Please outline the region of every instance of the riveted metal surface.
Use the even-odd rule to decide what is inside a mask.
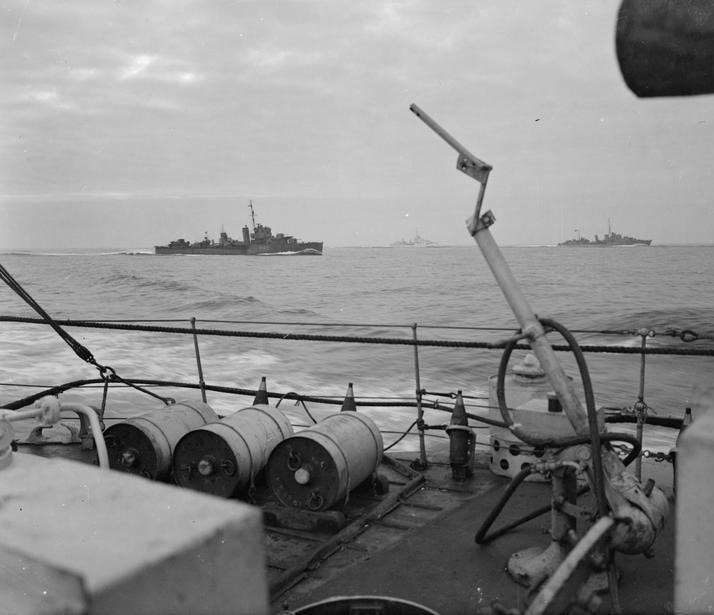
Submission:
[[[223,497],[238,496],[251,485],[257,473],[261,471],[276,445],[293,432],[290,422],[280,410],[266,405],[242,408],[234,414],[219,421],[192,431],[184,436],[176,446],[173,462],[174,478],[179,485]]]
[[[217,416],[207,404],[199,401],[184,401],[112,425],[104,431],[108,446],[110,468],[144,476],[153,479],[165,480],[169,478],[174,447],[183,436],[193,429],[217,420]]]
[[[285,505],[315,511],[327,509],[346,497],[349,492],[372,474],[381,460],[383,445],[381,434],[372,420],[363,415],[350,412],[330,415],[317,424],[284,441],[276,447],[270,457],[266,470],[266,479],[269,487],[279,501]]]

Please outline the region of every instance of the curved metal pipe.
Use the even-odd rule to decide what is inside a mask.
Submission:
[[[502,527],[486,536],[486,533],[516,489],[526,476],[519,476],[527,470],[523,470],[517,476],[513,478],[506,491],[476,534],[475,542],[479,544],[485,544],[503,535],[509,531],[552,510],[551,504],[542,507]],[[633,448],[623,461],[623,466],[629,466],[641,452],[640,444],[634,436],[626,434],[601,433],[600,437],[603,442],[622,441],[629,443]],[[563,446],[574,446],[589,443],[589,436],[574,436],[558,442]],[[576,496],[582,495],[590,491],[590,486],[586,485],[578,489]]]
[[[109,462],[108,453],[102,430],[98,416],[95,410],[88,406],[81,404],[69,402],[63,402],[60,406],[60,411],[68,411],[73,412],[88,419],[97,450],[100,469],[109,469]]]
[[[524,615],[542,615],[560,590],[570,577],[579,563],[603,536],[611,529],[615,522],[612,517],[607,516],[599,519],[573,548],[568,554],[561,564],[541,589],[529,606]]]
[[[601,443],[593,390],[588,368],[582,351],[573,335],[562,325],[555,320],[543,318],[538,320],[545,330],[553,330],[557,332],[563,337],[574,354],[581,378],[584,390],[586,411],[584,424],[585,432],[580,434],[583,423],[582,416],[577,423],[573,420],[572,412],[564,405],[568,418],[577,434],[581,436],[589,434],[591,447],[594,490],[600,516],[607,514],[608,508],[605,496],[604,485],[604,475],[601,457]],[[515,436],[529,444],[536,446],[545,446],[548,438],[533,436],[514,424],[507,407],[505,396],[505,375],[509,359],[516,344],[515,338],[508,344],[503,353],[498,372],[497,381],[497,395],[499,408],[505,422],[509,423],[509,428]],[[548,373],[551,383],[556,389],[562,402],[567,402],[567,398],[562,397],[558,389],[556,380]],[[574,395],[569,384],[568,393]],[[575,397],[579,409],[579,400]]]

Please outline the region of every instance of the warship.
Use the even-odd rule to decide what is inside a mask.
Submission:
[[[576,229],[577,237],[558,244],[558,246],[565,247],[606,247],[629,246],[651,246],[652,239],[641,239],[617,233],[612,230],[610,219],[608,219],[608,233],[601,238],[596,235],[592,241],[579,235],[578,229]]]
[[[439,247],[438,243],[425,238],[421,237],[417,231],[414,237],[408,240],[402,239],[399,241],[394,242],[390,244],[390,247]]]
[[[281,233],[273,235],[271,227],[255,222],[255,215],[252,199],[249,204],[252,226],[252,232],[246,224],[242,229],[242,240],[231,238],[225,231],[221,231],[218,241],[210,240],[206,234],[203,240],[192,243],[182,238],[172,241],[168,245],[160,246],[155,246],[155,255],[174,255],[179,254],[202,255],[275,255],[279,254],[292,255],[322,255],[323,241],[302,242],[292,236]]]

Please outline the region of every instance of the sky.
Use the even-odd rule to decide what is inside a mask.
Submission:
[[[455,169],[456,153],[408,110],[416,102],[472,152],[493,166],[483,205],[497,216],[492,232],[501,245],[539,245],[606,232],[609,218],[617,231],[666,243],[714,243],[713,97],[638,99],[628,90],[620,74],[613,44],[618,1],[411,1],[407,2],[118,0],[2,0],[0,82],[0,249],[137,248],[217,234],[222,228],[235,238],[249,221],[248,200],[253,199],[257,221],[305,240],[323,240],[327,246],[384,245],[416,234],[449,245],[471,245],[464,221],[472,212],[478,184]]]

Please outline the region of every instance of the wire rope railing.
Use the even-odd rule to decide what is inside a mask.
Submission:
[[[421,387],[418,347],[485,349],[502,349],[511,344],[517,349],[530,350],[529,344],[517,342],[524,337],[511,327],[493,327],[390,323],[355,323],[200,319],[193,317],[188,319],[57,319],[53,321],[56,326],[138,332],[189,335],[193,337],[199,383],[126,378],[109,386],[106,379],[80,380],[55,386],[45,386],[34,383],[0,383],[1,386],[42,389],[37,393],[4,405],[9,409],[21,408],[47,394],[56,395],[72,388],[114,388],[118,386],[132,386],[147,393],[150,388],[176,387],[198,389],[205,401],[206,391],[242,395],[256,395],[256,390],[206,384],[204,380],[199,347],[199,337],[205,336],[240,337],[299,341],[412,346],[414,350],[415,397],[402,395],[386,396],[359,396],[355,405],[377,408],[417,408],[417,420],[388,447],[393,447],[406,436],[419,437],[419,459],[414,461],[420,467],[427,468],[425,438],[435,436],[426,431],[446,427],[427,425],[423,419],[423,410],[453,411],[441,398],[454,399],[457,393],[449,391],[431,391]],[[687,330],[669,329],[659,333],[649,329],[625,330],[605,330],[573,329],[576,333],[625,336],[640,336],[639,346],[595,345],[581,345],[583,352],[633,354],[641,356],[639,396],[631,408],[619,409],[615,422],[636,422],[638,439],[642,440],[643,424],[658,424],[646,414],[649,407],[644,400],[645,356],[650,355],[714,356],[714,348],[691,346],[691,342],[712,339],[709,335]],[[244,324],[277,326],[394,329],[411,330],[411,337],[357,336],[268,331],[244,331],[198,327],[196,323],[211,324]],[[441,330],[509,332],[513,334],[509,339],[494,342],[419,338],[418,329]],[[342,405],[342,397],[334,395],[304,395],[291,392],[268,394],[277,398],[331,405]],[[473,413],[496,409],[488,403],[466,403],[468,419],[486,425],[504,427],[504,422]],[[657,334],[680,338],[686,345],[651,347],[646,342]],[[0,315],[0,322],[48,325],[46,319]],[[466,394],[464,400],[487,401],[489,396]],[[676,427],[677,419],[668,418],[667,426]],[[556,351],[567,351],[570,347],[554,345]],[[189,326],[164,326],[169,323]],[[410,433],[416,426],[416,434]]]
[[[65,319],[55,319],[54,323],[60,326],[130,331],[226,337],[238,337],[264,339],[275,339],[297,341],[415,346],[476,349],[504,349],[510,340],[505,340],[493,342],[420,338],[416,336],[408,337],[388,337],[333,335],[268,331],[241,331],[229,329],[197,328],[193,327],[189,318],[187,327],[173,327],[127,323]],[[692,347],[641,347],[605,345],[581,345],[582,352],[599,353],[698,356],[714,356],[714,348]],[[0,316],[0,322],[10,322],[30,324],[48,325],[44,319],[14,316]],[[553,350],[566,352],[568,345],[553,345]],[[516,344],[515,349],[530,350],[529,344]],[[692,334],[696,336],[691,341],[708,339],[708,336]],[[408,326],[412,328],[419,327],[416,323]]]

